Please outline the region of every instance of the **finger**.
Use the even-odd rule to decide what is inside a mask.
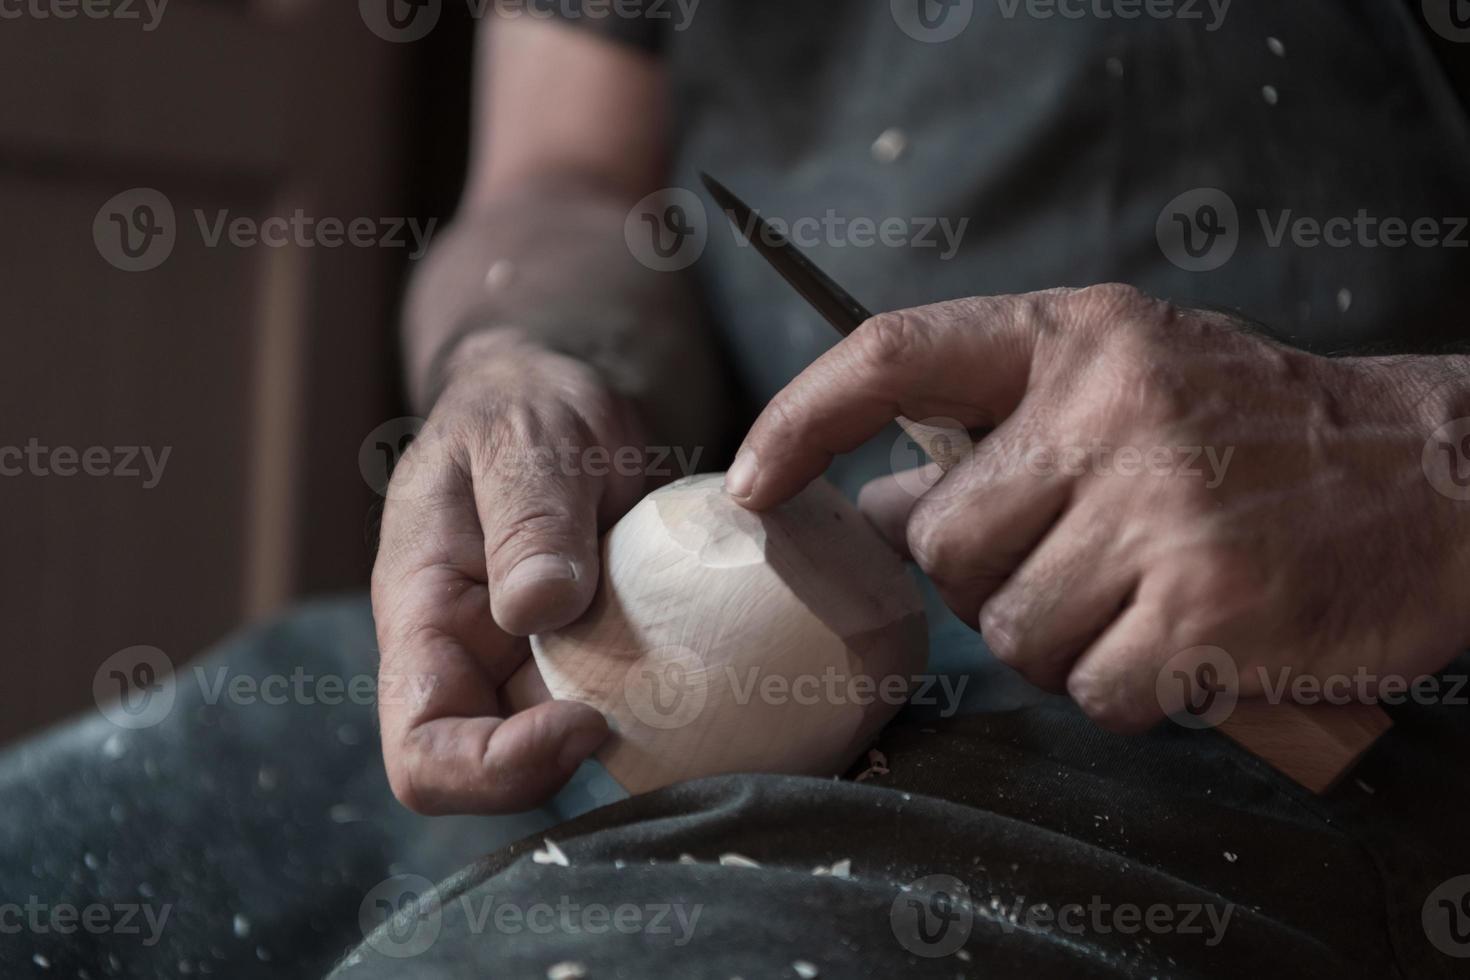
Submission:
[[[1165,712],[1158,696],[1157,674],[1173,652],[1169,650],[1170,622],[1164,607],[1152,601],[1141,599],[1128,607],[1076,661],[1067,680],[1067,693],[1096,724],[1105,729],[1121,734],[1139,734],[1151,728],[1164,718]]]
[[[1072,507],[1009,579],[985,603],[980,612],[980,628],[992,653],[1041,689],[1062,692],[1075,661],[1120,613],[1134,592],[1139,578],[1130,555],[1124,553],[1116,535],[1116,525],[1099,505],[1085,501]]]
[[[391,498],[384,514],[382,544],[373,572],[373,608],[380,652],[378,707],[385,765],[394,794],[409,808],[422,812],[504,812],[529,807],[552,793],[607,734],[606,720],[585,705],[537,710],[529,730],[519,721],[507,728],[498,716],[497,688],[529,657],[529,645],[495,628],[484,586],[484,549],[464,469],[446,454],[418,471],[428,491],[408,502]],[[513,757],[518,750],[531,753],[525,761]]]
[[[411,729],[394,763],[400,775],[394,791],[409,808],[427,815],[462,813],[508,813],[529,810],[555,794],[609,735],[606,720],[591,706],[574,701],[549,701],[506,718],[446,717],[424,722]]]
[[[424,569],[404,590],[421,608],[397,609],[398,617],[379,627],[383,661],[379,677],[379,708],[385,763],[395,795],[409,808],[424,814],[514,812],[537,805],[560,788],[608,735],[607,721],[594,709],[581,703],[547,701],[504,719],[496,690],[528,657],[526,642],[504,635],[485,614],[480,642],[500,645],[487,660],[473,655],[467,642],[427,624],[433,597],[456,589],[438,569]],[[486,608],[483,589],[473,584],[465,589]]]
[[[580,617],[592,600],[599,574],[598,515],[606,481],[597,469],[586,465],[588,447],[596,443],[587,427],[572,410],[554,401],[544,408],[517,407],[505,418],[497,419],[495,440],[472,449],[475,503],[484,537],[485,559],[492,614],[496,623],[508,633],[523,637],[560,628]]]
[[[864,443],[900,414],[918,420],[941,415],[971,427],[991,425],[1009,415],[1025,393],[1035,341],[1059,294],[1042,293],[1019,297],[973,298],[876,316],[821,357],[772,399],[752,428],[727,478],[728,491],[746,506],[764,510],[792,496],[824,470],[834,456]]]
[[[978,446],[977,450],[930,489],[914,506],[907,525],[908,550],[918,565],[928,574],[948,606],[970,627],[980,629],[979,613],[983,604],[1018,569],[1067,508],[1073,483],[1071,478],[1056,472],[1032,472],[1026,463],[1027,449],[1023,430],[1030,428],[1019,418],[1012,418]]]
[[[942,478],[943,472],[937,464],[929,463],[924,466],[875,479],[864,485],[858,494],[857,505],[869,521],[904,559],[910,559],[907,540],[907,525],[912,511],[925,489],[934,485]]]

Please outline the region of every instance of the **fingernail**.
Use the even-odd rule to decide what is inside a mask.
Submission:
[[[748,449],[741,449],[725,478],[725,489],[731,496],[741,499],[749,497],[753,490],[758,473],[758,464],[754,453]]]
[[[554,554],[539,554],[524,559],[512,568],[502,583],[501,592],[508,594],[529,586],[546,582],[575,580],[577,576],[575,566],[565,557]]]
[[[584,729],[571,735],[563,746],[558,759],[559,767],[565,771],[574,770],[601,745],[608,735],[604,732]]]

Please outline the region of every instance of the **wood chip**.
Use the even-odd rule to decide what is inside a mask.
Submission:
[[[803,980],[811,980],[819,975],[818,967],[808,961],[798,960],[792,963],[792,970]]]
[[[570,867],[570,861],[564,852],[553,842],[549,839],[544,839],[545,849],[533,852],[533,861],[538,864],[549,865],[555,865],[566,867]]]
[[[843,859],[830,866],[819,866],[813,869],[812,874],[816,876],[827,876],[844,879],[850,879],[851,859]]]
[[[588,976],[587,969],[584,964],[574,961],[564,961],[549,967],[546,975],[549,980],[579,980]]]
[[[735,853],[728,853],[720,856],[719,861],[720,865],[728,867],[757,868],[762,867],[759,863],[745,856]]]

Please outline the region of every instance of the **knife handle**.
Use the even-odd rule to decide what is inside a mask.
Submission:
[[[900,415],[895,420],[900,427],[945,473],[974,450],[974,442],[968,432],[962,429],[932,425],[916,422]]]

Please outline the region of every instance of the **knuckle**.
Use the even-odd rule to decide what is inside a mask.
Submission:
[[[543,549],[549,540],[556,541],[571,536],[576,525],[576,518],[568,507],[556,506],[551,500],[541,500],[537,509],[511,513],[501,520],[497,527],[486,529],[487,552],[498,560],[508,557],[512,560],[526,552]]]
[[[1025,660],[1024,631],[1013,614],[1011,601],[1004,592],[992,597],[981,607],[979,618],[980,631],[992,653],[1001,661],[1012,667],[1020,667]]]
[[[906,534],[908,548],[915,562],[933,578],[941,581],[952,580],[958,577],[961,560],[953,535],[946,533],[947,523],[946,511],[921,498],[911,515]]]
[[[1146,732],[1164,715],[1154,690],[1155,669],[1161,661],[1159,654],[1163,647],[1151,640],[1146,646],[1121,646],[1093,652],[1093,662],[1081,661],[1068,672],[1065,686],[1067,694],[1097,727],[1116,734],[1134,735]]]
[[[1148,296],[1133,286],[1123,283],[1111,282],[1088,286],[1071,293],[1069,299],[1097,318],[1105,320],[1129,316],[1153,301]]]
[[[1098,727],[1116,734],[1135,734],[1148,727],[1118,692],[1117,686],[1103,683],[1099,679],[1082,675],[1074,671],[1067,681],[1067,694],[1085,715]]]
[[[886,368],[909,362],[928,342],[928,335],[916,316],[911,311],[895,311],[877,315],[862,324],[854,334],[860,354],[866,364],[873,367]]]
[[[747,437],[746,444],[762,456],[769,455],[768,446],[770,442],[783,443],[800,439],[805,429],[800,397],[793,389],[786,389],[774,396],[762,412],[758,422]]]
[[[1265,600],[1262,576],[1241,556],[1233,551],[1217,548],[1206,551],[1179,574],[1176,588],[1178,605],[1184,612],[1180,620],[1181,634],[1205,642],[1220,639],[1219,632],[1248,617],[1259,614]]]
[[[387,776],[391,792],[401,805],[412,812],[426,816],[434,816],[438,815],[428,798],[418,790],[413,774],[414,762],[400,758],[396,759],[390,755],[385,761]]]

